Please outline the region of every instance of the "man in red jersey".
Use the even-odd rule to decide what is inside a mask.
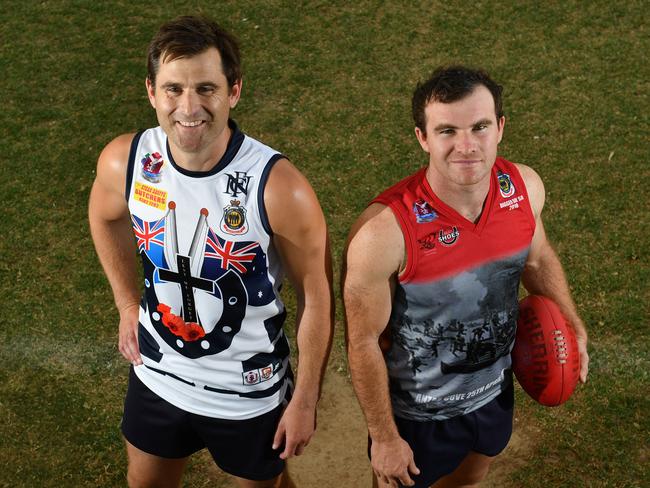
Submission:
[[[428,166],[390,188],[373,200],[354,225],[346,247],[343,291],[347,322],[348,351],[353,383],[368,424],[371,461],[375,486],[451,487],[476,485],[486,476],[492,459],[506,447],[512,431],[513,392],[510,354],[514,340],[520,280],[530,293],[544,295],[555,301],[575,328],[581,357],[580,380],[585,382],[588,370],[587,333],[573,303],[561,264],[545,234],[541,214],[545,198],[543,182],[534,170],[496,156],[506,122],[502,112],[501,89],[484,71],[454,66],[437,69],[427,81],[418,85],[412,98],[416,138],[429,157]]]

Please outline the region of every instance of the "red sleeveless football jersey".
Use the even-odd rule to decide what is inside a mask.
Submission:
[[[520,278],[535,228],[535,222],[525,185],[516,165],[498,157],[492,169],[490,187],[481,216],[476,223],[469,221],[435,195],[426,179],[426,168],[396,184],[372,200],[391,208],[399,223],[405,240],[407,261],[395,291],[389,325],[393,343],[386,355],[394,413],[399,416],[416,420],[444,419],[470,412],[492,400],[511,383],[510,356],[515,332]]]

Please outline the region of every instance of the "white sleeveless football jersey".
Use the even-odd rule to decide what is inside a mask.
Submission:
[[[282,156],[277,152],[240,132],[233,121],[229,121],[232,134],[225,154],[212,170],[205,172],[188,171],[175,164],[164,131],[159,127],[136,134],[132,144],[127,175],[126,195],[144,272],[144,291],[139,314],[139,346],[144,364],[135,368],[136,375],[156,394],[181,409],[201,415],[232,420],[251,418],[270,411],[281,403],[292,384],[288,342],[282,328],[286,313],[279,292],[283,276],[279,258],[272,244],[271,231],[264,208],[263,191],[271,168]]]

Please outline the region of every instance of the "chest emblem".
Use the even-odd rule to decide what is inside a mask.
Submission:
[[[164,162],[161,154],[157,152],[147,153],[141,161],[141,173],[144,179],[152,183],[159,183],[162,177],[161,172]]]
[[[413,203],[413,212],[416,218],[417,223],[426,223],[434,221],[437,217],[437,214],[430,205],[429,203],[421,199],[418,200]]]
[[[498,177],[499,187],[501,195],[505,198],[508,198],[514,195],[516,191],[514,185],[511,180],[509,175],[504,173],[499,172]]]
[[[442,244],[446,246],[451,246],[455,244],[459,238],[460,233],[457,227],[453,225],[452,229],[444,229],[439,231],[438,241]]]
[[[196,224],[193,231],[185,229],[192,237],[191,243],[179,240],[175,201],[169,201],[167,213],[159,220],[150,222],[131,216],[138,247],[143,261],[145,284],[145,301],[143,306],[158,336],[180,355],[193,359],[216,354],[230,347],[234,338],[240,331],[249,307],[265,306],[276,298],[267,274],[266,255],[260,244],[255,241],[232,241],[222,238],[208,225],[209,211],[204,208],[198,212]],[[145,353],[148,358],[160,357],[160,351],[157,347]],[[148,347],[143,341],[142,347]]]
[[[237,198],[240,194],[247,195],[249,183],[253,176],[248,176],[246,172],[236,171],[234,175],[232,174],[227,174],[226,188],[224,193],[228,194],[235,198]]]
[[[240,235],[245,234],[248,230],[248,226],[246,220],[246,209],[240,205],[240,200],[231,200],[230,205],[225,207],[221,221],[221,230],[232,235]]]

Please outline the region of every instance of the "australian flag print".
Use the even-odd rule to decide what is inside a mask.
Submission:
[[[221,238],[209,227],[206,239],[203,265],[201,271],[201,278],[216,280],[226,272],[231,270],[241,275],[248,295],[248,303],[252,306],[262,306],[268,304],[275,298],[273,289],[267,275],[266,256],[257,242],[251,241],[238,242],[230,241]]]
[[[134,215],[131,216],[133,230],[136,238],[136,243],[139,253],[145,252],[149,257],[149,259],[159,267],[167,268],[167,263],[164,256],[165,224],[165,218],[151,222],[145,221]]]

